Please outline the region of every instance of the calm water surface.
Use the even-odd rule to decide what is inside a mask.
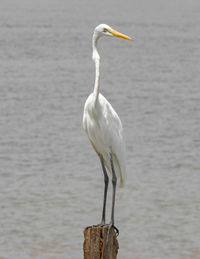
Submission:
[[[198,0],[150,1],[129,0],[125,1],[68,1],[60,0],[12,1],[1,1],[0,16],[0,191],[0,258],[5,259],[42,258],[75,259],[82,258],[83,227],[100,222],[103,190],[103,178],[98,158],[91,148],[82,127],[82,112],[85,100],[93,88],[94,76],[94,65],[91,59],[91,39],[94,27],[100,23],[107,23],[120,31],[133,37],[134,41],[130,42],[119,39],[105,39],[100,41],[101,67],[101,91],[113,105],[120,116],[124,126],[127,150],[127,179],[125,188],[117,190],[116,211],[116,225],[120,228],[119,244],[120,242],[119,259],[200,258],[200,161],[200,83],[200,4]],[[106,220],[110,219],[110,193]]]

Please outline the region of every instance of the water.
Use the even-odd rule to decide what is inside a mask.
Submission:
[[[127,153],[127,182],[125,188],[117,190],[116,211],[116,224],[120,230],[119,241],[120,245],[119,258],[133,259],[168,258],[200,258],[200,231],[199,227],[200,207],[200,165],[199,161],[200,149],[200,98],[199,87],[200,77],[199,18],[200,4],[198,0],[155,1],[98,1],[52,1],[10,1],[1,1],[0,16],[0,99],[0,166],[0,257],[4,259],[19,258],[66,258],[73,259],[82,258],[83,227],[100,222],[103,190],[103,178],[98,158],[91,148],[82,127],[82,110],[88,94],[92,91],[94,79],[94,65],[91,59],[91,38],[94,27],[100,23],[105,23],[136,39],[132,42],[117,39],[105,39],[100,41],[101,67],[101,91],[113,105],[120,116],[125,130]],[[111,193],[109,192],[107,220],[110,216]]]

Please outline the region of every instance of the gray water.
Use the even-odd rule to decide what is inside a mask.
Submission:
[[[112,104],[120,116],[124,126],[127,150],[126,154],[127,172],[127,179],[125,187],[117,190],[116,207],[116,225],[120,229],[119,242],[119,259],[200,258],[200,125],[200,0],[150,1],[129,0],[123,1],[97,1],[31,0],[11,1],[0,1],[0,172],[0,259],[20,258],[63,259],[82,258],[83,228],[100,222],[103,191],[103,178],[99,161],[82,129],[82,113],[85,100],[93,88],[94,78],[94,65],[91,59],[91,39],[94,27],[100,23],[106,23],[118,30],[134,38],[133,42],[112,38],[102,39],[100,43],[101,67],[101,91]],[[111,192],[109,191],[107,217],[108,222],[110,217]]]

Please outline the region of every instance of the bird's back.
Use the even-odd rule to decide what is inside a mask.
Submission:
[[[110,172],[112,172],[110,162],[110,153],[112,153],[114,164],[115,170],[120,179],[120,183],[122,186],[123,182],[125,173],[125,157],[124,153],[125,151],[123,137],[123,130],[121,121],[119,117],[111,105],[101,93],[99,96],[97,102],[94,102],[94,97],[92,92],[86,101],[84,109],[83,122],[83,126],[93,147],[99,156],[102,156],[104,161],[105,165]]]

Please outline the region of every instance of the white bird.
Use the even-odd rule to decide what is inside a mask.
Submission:
[[[131,38],[125,35],[114,30],[109,26],[105,24],[101,24],[96,27],[94,31],[92,45],[93,49],[93,53],[92,57],[95,63],[96,71],[94,89],[85,102],[83,118],[83,127],[90,141],[92,146],[98,155],[100,159],[104,175],[104,183],[105,181],[103,207],[101,225],[105,225],[105,221],[106,203],[108,184],[109,180],[107,170],[112,174],[112,183],[113,187],[112,198],[112,203],[111,220],[109,226],[110,229],[114,224],[114,217],[115,195],[116,190],[117,176],[120,178],[120,185],[124,184],[123,183],[123,179],[125,172],[125,157],[124,150],[125,152],[123,137],[123,130],[121,121],[118,115],[115,111],[112,106],[103,95],[99,92],[100,82],[100,57],[97,50],[97,44],[100,37],[105,36],[114,36],[123,38],[131,41]]]

